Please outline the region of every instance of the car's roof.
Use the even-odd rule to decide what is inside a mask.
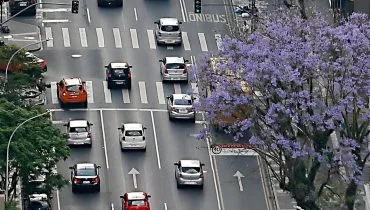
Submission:
[[[170,25],[174,26],[179,25],[179,22],[177,18],[172,18],[166,17],[168,18],[160,18],[160,24],[163,25]]]
[[[115,69],[116,68],[128,68],[129,67],[128,63],[124,62],[115,62],[113,63],[114,62],[110,63],[111,68]]]
[[[125,130],[142,130],[143,126],[141,123],[125,123],[124,126]]]
[[[200,167],[200,163],[201,164],[199,160],[180,160],[182,168],[183,167]]]
[[[87,120],[71,120],[69,123],[71,124],[68,126],[73,127],[87,127],[88,124]]]
[[[191,96],[188,94],[173,94],[173,98],[176,99],[182,99],[191,100]]]
[[[145,193],[143,192],[129,192],[131,193],[127,193],[127,196],[128,200],[144,199],[145,199]]]
[[[166,63],[185,63],[184,60],[184,58],[182,57],[166,57]]]
[[[80,85],[81,83],[81,82],[80,78],[64,78],[64,80],[67,86],[74,85]]]
[[[77,169],[94,169],[95,167],[96,166],[92,163],[77,163],[76,165]]]

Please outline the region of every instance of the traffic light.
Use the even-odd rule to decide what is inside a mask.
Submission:
[[[79,9],[79,1],[77,0],[72,0],[72,13],[77,14]]]
[[[194,13],[201,13],[201,0],[194,0]]]

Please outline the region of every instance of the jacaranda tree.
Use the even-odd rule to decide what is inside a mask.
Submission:
[[[274,163],[280,166],[280,171],[274,175],[280,183],[281,188],[290,192],[300,206],[306,209],[314,210],[323,208],[320,198],[326,195],[353,210],[356,193],[363,167],[369,154],[368,143],[370,80],[370,23],[365,15],[354,14],[341,26],[331,26],[317,14],[305,20],[297,11],[284,11],[280,10],[259,24],[259,30],[239,40],[228,38],[223,38],[220,52],[202,56],[198,60],[198,66],[194,69],[203,93],[206,97],[200,99],[200,108],[207,112],[206,118],[212,125],[223,128],[225,132],[231,133],[236,141],[242,138],[249,138],[249,142],[262,158],[269,159],[268,164]],[[341,194],[328,185],[338,179],[347,189]],[[335,131],[339,144],[333,146],[330,135]]]

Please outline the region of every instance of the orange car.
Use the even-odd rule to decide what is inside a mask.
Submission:
[[[84,84],[81,80],[80,78],[70,78],[66,79],[64,78],[58,83],[57,84],[57,95],[62,107],[66,104],[83,104],[84,107],[87,107],[87,92],[85,89]]]

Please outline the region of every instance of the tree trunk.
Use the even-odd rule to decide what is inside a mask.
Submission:
[[[299,3],[301,16],[303,19],[307,19],[306,9],[305,8],[305,4],[304,0],[300,0],[298,1]]]
[[[352,180],[348,187],[347,187],[345,195],[345,203],[347,207],[348,210],[354,210],[355,199],[356,199],[357,184]]]

